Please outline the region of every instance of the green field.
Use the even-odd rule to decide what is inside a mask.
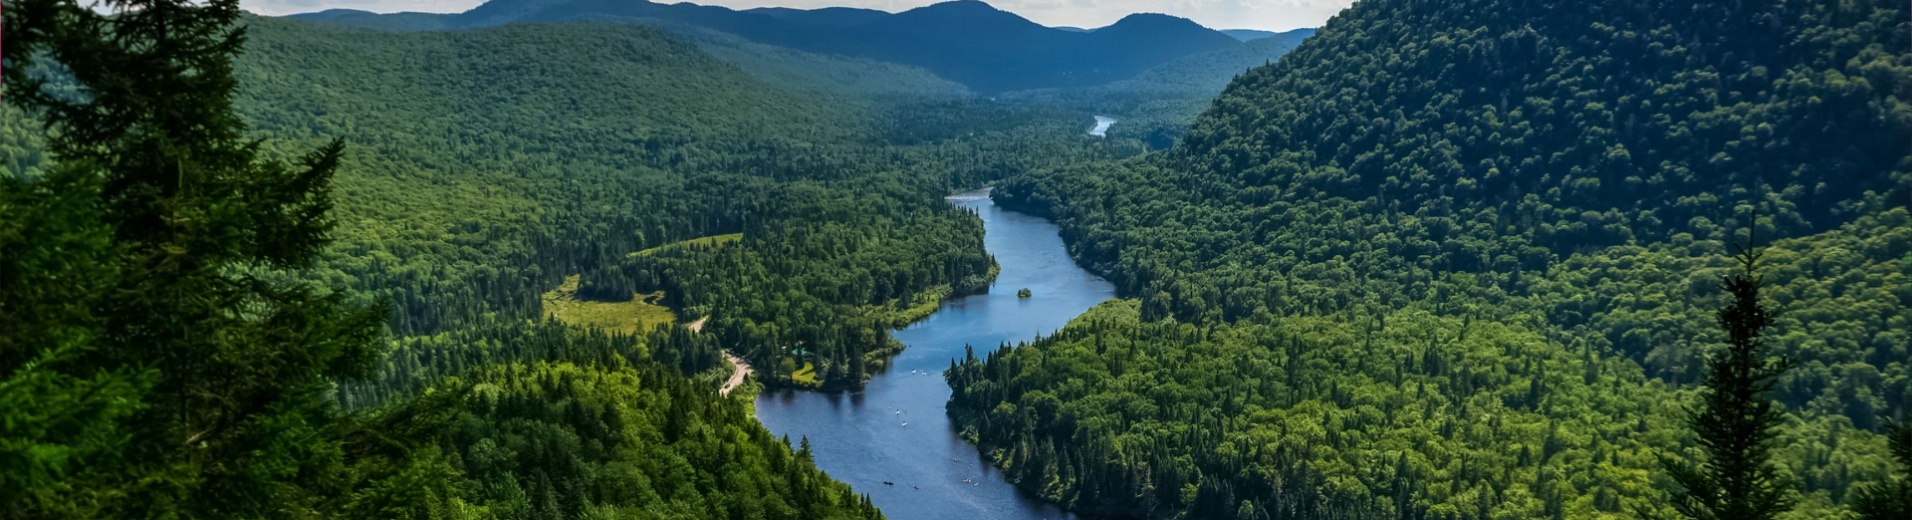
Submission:
[[[612,302],[581,300],[575,296],[580,282],[580,275],[571,275],[557,288],[544,294],[542,299],[544,314],[568,325],[600,329],[628,334],[650,329],[658,325],[667,325],[676,322],[675,314],[669,308],[656,304],[665,296],[662,291],[634,296],[628,301]]]

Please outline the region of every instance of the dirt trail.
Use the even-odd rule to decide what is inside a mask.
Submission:
[[[736,388],[743,383],[745,377],[754,372],[749,364],[740,358],[725,352],[724,355],[730,362],[736,366],[736,369],[730,377],[720,388],[720,395],[727,396]]]
[[[733,373],[720,388],[720,395],[727,396],[744,381],[745,377],[753,373],[751,366],[743,359],[733,355],[726,351],[722,353],[727,360],[736,367]],[[705,316],[688,324],[687,328],[694,332],[700,332],[709,318]]]

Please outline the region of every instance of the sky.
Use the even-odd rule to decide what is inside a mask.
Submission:
[[[1140,12],[1164,13],[1188,18],[1210,28],[1281,30],[1318,26],[1355,0],[984,0],[997,7],[1045,25],[1091,28],[1106,26],[1129,14]],[[480,4],[484,0],[241,0],[244,8],[261,14],[280,15],[342,8],[381,12],[409,11],[450,13],[461,12]],[[836,6],[869,8],[895,12],[931,4],[942,0],[691,0],[698,4],[719,5],[740,9],[769,6],[812,8]],[[673,3],[680,0],[652,0]]]

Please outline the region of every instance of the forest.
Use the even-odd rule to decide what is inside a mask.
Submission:
[[[1060,221],[1072,255],[1129,295],[1039,342],[1001,348],[951,369],[952,417],[1026,488],[1084,511],[1139,518],[1613,518],[1675,514],[1664,457],[1697,458],[1701,445],[1685,423],[1712,354],[1726,340],[1713,316],[1737,245],[1764,248],[1760,276],[1775,317],[1764,348],[1789,362],[1769,391],[1784,416],[1772,448],[1778,476],[1798,492],[1786,518],[1849,518],[1897,468],[1883,435],[1912,405],[1912,221],[1912,110],[1904,98],[1912,73],[1906,6],[1881,1],[1635,2],[1610,3],[1369,0],[1355,4],[1282,60],[1236,78],[1172,151],[1124,161],[1044,170],[1007,180],[994,192],[999,203]]]
[[[1321,28],[1238,43],[1186,21],[1140,15],[1096,37],[1040,27],[1038,39],[1075,42],[1157,31],[1183,33],[1192,44],[1098,67],[1095,77],[1030,77],[941,55],[884,63],[884,52],[815,53],[694,23],[569,15],[611,4],[501,1],[490,8],[556,14],[427,31],[462,15],[321,13],[276,19],[244,13],[237,0],[114,0],[111,13],[74,0],[8,0],[0,125],[0,518],[884,518],[870,497],[821,471],[808,439],[776,437],[752,416],[758,391],[857,392],[904,347],[890,334],[996,278],[980,218],[942,197],[988,185],[998,206],[1054,220],[1074,261],[1111,281],[1120,295],[1032,342],[975,346],[946,370],[951,422],[1022,490],[1082,514],[1119,519],[1905,519],[1912,497],[1912,10],[1885,0],[1638,1],[1360,0]],[[1769,500],[1762,508],[1701,515],[1739,504],[1708,495],[1736,445],[1757,477],[1726,492]],[[969,1],[936,8],[1018,28],[1035,24]],[[729,353],[757,369],[736,394],[719,395]],[[1084,134],[1092,114],[1121,118],[1105,139]],[[1728,446],[1712,434],[1735,427],[1757,442]],[[790,21],[818,11],[725,12]],[[698,12],[699,6],[632,3],[621,7]]]
[[[138,16],[104,16],[67,1],[10,3],[6,11],[7,116],[0,128],[0,319],[0,401],[4,407],[0,517],[327,516],[394,518],[881,518],[868,499],[817,470],[805,439],[775,438],[751,417],[748,400],[718,398],[715,383],[729,372],[720,343],[762,365],[806,368],[758,374],[763,384],[851,389],[897,349],[884,332],[955,292],[977,290],[993,273],[975,217],[944,204],[941,195],[1045,165],[1135,156],[1140,142],[1088,140],[1054,108],[977,101],[917,70],[618,23],[528,24],[467,31],[397,33],[240,14],[233,2],[155,2]],[[545,294],[576,276],[581,300],[608,303],[661,289],[674,321],[710,317],[701,334],[674,323],[637,331],[568,326],[545,310]],[[151,83],[136,95],[68,98],[48,92],[113,92],[132,78]],[[156,212],[196,211],[212,221],[153,219]],[[177,355],[128,346],[146,340],[166,340]],[[174,191],[187,176],[219,189]],[[892,83],[842,82],[838,72]],[[101,43],[115,31],[134,44]]]
[[[322,280],[394,303],[393,332],[401,336],[429,335],[482,319],[538,319],[542,295],[571,275],[583,275],[579,295],[613,302],[660,290],[685,322],[710,317],[706,330],[760,367],[795,367],[761,376],[770,384],[839,388],[858,386],[895,348],[884,335],[899,313],[986,280],[992,265],[981,250],[978,222],[940,201],[941,194],[1048,164],[1125,157],[1142,151],[1131,142],[1085,143],[1041,106],[995,106],[931,93],[896,100],[841,92],[833,84],[802,75],[749,73],[659,29],[617,24],[514,25],[468,31],[395,33],[280,19],[251,18],[251,44],[235,72],[243,83],[234,107],[253,122],[253,132],[296,147],[344,132],[366,148],[347,155],[338,188],[342,199],[334,258],[313,271]],[[730,247],[673,249],[644,257],[633,253],[702,237],[739,233],[743,239]],[[705,42],[758,63],[761,48]],[[844,69],[863,64],[790,53],[784,55]],[[806,366],[821,377],[799,381],[789,376]],[[513,73],[525,63],[544,63],[536,75]],[[922,84],[902,75],[902,92]]]

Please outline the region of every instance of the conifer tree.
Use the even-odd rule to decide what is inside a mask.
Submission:
[[[338,141],[308,154],[296,166],[264,159],[232,109],[232,59],[246,41],[237,0],[106,0],[96,5],[69,0],[19,0],[4,11],[6,101],[41,115],[56,165],[44,179],[8,181],[0,192],[0,273],[0,314],[8,325],[0,335],[0,400],[5,406],[0,456],[8,468],[0,482],[0,515],[38,517],[228,517],[307,516],[351,509],[350,424],[325,395],[336,380],[365,374],[377,358],[385,313],[299,281],[296,272],[313,264],[331,227],[327,186],[342,153]]]
[[[1688,421],[1707,457],[1697,466],[1669,462],[1668,469],[1681,488],[1675,491],[1673,507],[1686,517],[1702,520],[1767,520],[1791,508],[1791,485],[1780,476],[1771,460],[1775,431],[1783,419],[1770,395],[1775,379],[1786,370],[1788,362],[1768,356],[1761,337],[1772,321],[1770,313],[1760,300],[1761,279],[1757,272],[1760,253],[1751,239],[1738,256],[1739,271],[1723,278],[1724,287],[1732,299],[1717,312],[1718,322],[1728,335],[1728,345],[1711,356],[1699,407],[1691,411]]]

